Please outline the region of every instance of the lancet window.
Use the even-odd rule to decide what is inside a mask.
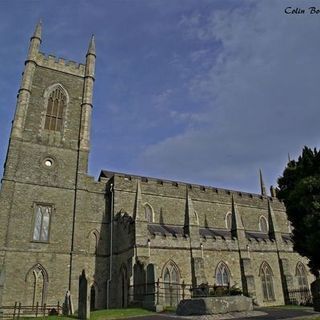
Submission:
[[[148,204],[145,204],[145,218],[149,223],[153,222],[153,211],[152,207]]]
[[[229,231],[230,230],[232,229],[232,216],[231,212],[228,212],[225,217],[225,221],[226,227]]]
[[[306,271],[304,265],[300,262],[299,262],[296,267],[296,276],[298,281],[298,285],[300,289],[304,289],[308,288],[308,283]]]
[[[47,130],[56,131],[61,131],[62,127],[63,118],[64,110],[66,106],[67,102],[67,97],[63,90],[60,86],[57,86],[50,94],[47,101],[47,108],[44,128]]]
[[[267,219],[263,216],[261,216],[259,220],[259,228],[261,232],[268,233],[268,224]]]
[[[265,262],[263,262],[260,268],[260,274],[264,301],[271,301],[275,300],[274,290],[273,283],[273,274],[271,269],[269,265]]]
[[[179,302],[180,276],[179,271],[176,265],[171,261],[169,261],[163,271],[163,275],[165,299],[165,304],[168,306],[177,306],[178,302]]]
[[[215,282],[217,286],[222,286],[229,287],[230,285],[230,273],[228,268],[225,263],[221,262],[218,266],[216,270],[215,277]]]
[[[48,284],[48,276],[47,272],[42,265],[38,264],[29,270],[26,276],[26,293],[27,293],[26,297],[28,305],[32,305],[33,308],[37,306],[42,306],[46,301],[46,295]]]

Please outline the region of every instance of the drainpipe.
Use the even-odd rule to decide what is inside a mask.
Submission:
[[[109,277],[107,281],[107,304],[106,308],[109,309],[110,299],[110,285],[112,278],[112,274],[113,254],[113,230],[114,210],[114,193],[113,184],[110,185],[111,199],[111,212],[110,231],[110,248],[109,273]]]

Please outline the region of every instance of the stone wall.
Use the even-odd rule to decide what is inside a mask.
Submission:
[[[37,296],[43,303],[52,304],[63,301],[70,284],[74,305],[77,310],[78,281],[80,273],[85,270],[90,288],[94,289],[96,298],[94,303],[96,308],[119,307],[141,302],[141,290],[136,290],[137,285],[143,288],[148,270],[152,269],[152,278],[164,282],[166,269],[176,270],[177,282],[196,285],[206,282],[212,286],[217,283],[216,272],[218,265],[222,263],[228,269],[230,285],[237,285],[261,305],[275,305],[284,303],[284,287],[297,288],[296,267],[299,261],[306,266],[307,261],[293,252],[284,205],[275,198],[242,192],[179,182],[102,171],[98,181],[87,175],[92,89],[90,85],[85,86],[86,81],[93,83],[95,54],[92,39],[88,52],[85,65],[38,53],[41,40],[41,32],[38,26],[32,39],[18,98],[16,112],[6,160],[0,195],[0,303],[12,306],[16,300],[24,304],[32,304],[33,277],[37,277]],[[67,96],[67,105],[64,111],[62,129],[58,131],[44,130],[48,95],[53,86],[60,86]],[[49,236],[46,241],[36,241],[32,238],[35,227],[36,207],[40,205],[51,206]],[[275,299],[264,301],[261,278],[261,267],[265,262],[271,268]],[[261,232],[259,222],[262,215],[269,223],[269,232]],[[151,208],[152,218],[149,222],[144,211],[147,205]],[[232,214],[232,226],[227,226],[227,214]],[[45,164],[47,158],[52,164],[49,168]],[[314,279],[308,274],[309,283]],[[167,303],[162,296],[162,304]]]

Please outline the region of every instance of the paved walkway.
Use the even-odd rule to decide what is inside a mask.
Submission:
[[[251,312],[246,313],[242,312],[235,313],[222,315],[214,315],[192,316],[178,316],[174,314],[160,314],[149,316],[130,318],[133,320],[176,320],[180,319],[199,320],[225,320],[230,319],[253,320],[272,320],[283,319],[281,320],[290,319],[311,319],[316,317],[320,317],[320,312],[314,312],[312,308],[308,308],[304,307],[298,308],[278,307],[276,308],[258,308]]]

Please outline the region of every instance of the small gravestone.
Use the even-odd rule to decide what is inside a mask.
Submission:
[[[57,310],[55,309],[57,308],[52,308],[50,309],[48,314],[50,315],[48,316],[58,316],[59,314]]]
[[[84,269],[79,277],[79,287],[78,308],[78,319],[90,319],[90,299],[88,287],[88,281],[86,277],[85,271]]]
[[[72,315],[74,313],[72,301],[71,294],[69,290],[67,290],[65,297],[65,299],[62,307],[62,311],[63,315],[67,315],[65,316]]]

